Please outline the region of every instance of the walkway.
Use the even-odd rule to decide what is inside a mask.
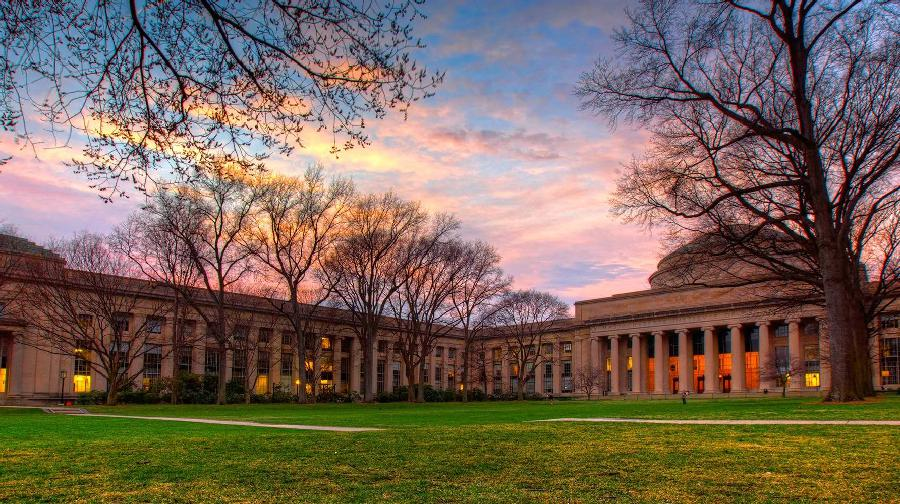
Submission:
[[[322,426],[291,424],[277,424],[261,423],[250,421],[221,420],[198,418],[164,417],[129,415],[99,414],[87,413],[72,416],[116,418],[181,422],[220,425],[258,427],[297,430],[331,431],[336,432],[361,432],[382,430],[375,428],[346,427],[334,426]]]
[[[588,422],[611,423],[634,423],[688,425],[838,425],[881,426],[900,426],[900,420],[787,420],[745,419],[741,420],[725,419],[652,419],[617,418],[568,418],[536,420],[531,422]]]

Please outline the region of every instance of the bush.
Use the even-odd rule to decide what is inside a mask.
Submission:
[[[353,391],[346,393],[336,393],[331,389],[321,391],[317,394],[316,399],[317,402],[349,403],[361,401],[361,397],[357,392]]]
[[[482,389],[476,388],[469,391],[469,400],[474,401],[486,401],[487,397],[486,393]]]
[[[76,402],[80,405],[97,405],[104,404],[106,401],[107,393],[103,391],[92,391],[88,392],[84,392],[78,394]]]
[[[232,379],[226,383],[225,398],[225,402],[230,404],[235,403],[243,403],[245,400],[245,388],[243,384],[240,380]]]
[[[217,377],[213,375],[200,375],[188,373],[180,373],[176,377],[173,383],[173,387],[177,392],[178,401],[185,404],[214,404],[216,399]]]
[[[282,403],[297,402],[297,396],[292,393],[290,385],[286,387],[280,384],[275,384],[271,395],[270,400],[273,403]]]

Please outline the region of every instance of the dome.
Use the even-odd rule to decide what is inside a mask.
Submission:
[[[658,263],[657,270],[649,278],[650,288],[676,288],[692,286],[718,286],[733,285],[762,278],[772,274],[762,266],[764,259],[750,258],[742,254],[743,248],[732,239],[740,235],[724,236],[717,234],[702,234],[663,257]],[[769,231],[756,233],[750,238],[751,228],[734,228],[746,231],[742,234],[758,243],[755,248],[761,245],[772,250],[772,256],[785,256],[784,252],[786,241],[781,233]]]

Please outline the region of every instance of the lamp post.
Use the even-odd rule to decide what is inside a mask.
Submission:
[[[60,370],[59,374],[60,384],[60,404],[64,404],[64,389],[67,372],[66,370]]]

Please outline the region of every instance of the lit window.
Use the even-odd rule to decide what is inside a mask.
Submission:
[[[255,389],[255,393],[259,395],[267,394],[268,388],[268,378],[266,374],[261,374],[257,376]]]
[[[88,375],[77,375],[77,374],[73,376],[74,392],[77,393],[86,393],[91,391],[91,377]]]
[[[563,342],[562,344],[562,348],[563,352],[567,353],[571,353],[572,351],[572,342]]]
[[[810,372],[805,374],[805,383],[806,387],[811,388],[820,387],[820,373],[816,372]]]
[[[324,350],[329,350],[332,348],[331,339],[332,338],[326,337],[322,337],[321,340],[321,348]]]

